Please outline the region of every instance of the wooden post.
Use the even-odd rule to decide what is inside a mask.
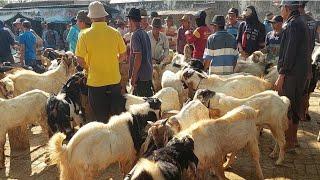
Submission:
[[[26,150],[26,149],[30,148],[29,140],[28,135],[28,130],[27,125],[25,125],[15,128],[9,130],[8,133],[10,145],[10,149],[16,151]]]

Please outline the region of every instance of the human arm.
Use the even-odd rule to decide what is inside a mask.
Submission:
[[[126,46],[124,41],[120,33],[118,31],[117,35],[118,47],[118,58],[119,62],[127,61],[126,60]]]
[[[169,54],[169,42],[167,37],[166,36],[162,36],[164,37],[164,47],[163,45],[164,50],[163,57],[161,57],[161,60],[168,58]]]
[[[84,36],[80,35],[82,36],[79,36],[79,37],[75,53],[75,55],[77,58],[78,64],[83,68],[89,68],[87,67],[88,65],[86,61],[85,58],[87,55],[87,49],[85,44],[85,40]]]
[[[132,73],[130,79],[131,77],[131,84],[132,86],[136,86],[136,82],[138,79],[138,73],[139,73],[142,61],[142,44],[141,40],[136,32],[132,36],[131,40],[132,46],[131,45],[132,49],[131,50],[134,58],[133,62],[133,66]]]
[[[266,43],[265,44],[266,34],[266,29],[264,25],[261,25],[259,35],[258,33],[259,48],[259,49],[263,49],[265,47]]]

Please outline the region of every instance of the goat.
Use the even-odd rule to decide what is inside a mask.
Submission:
[[[73,73],[74,75],[76,63],[75,58],[71,52],[67,52],[64,56],[58,68],[54,70],[48,71],[42,74],[40,74],[30,71],[20,71],[12,75],[8,75],[7,78],[11,79],[13,81],[14,87],[14,91],[9,93],[13,93],[14,97],[28,91],[35,89],[39,89],[45,91],[49,93],[57,94],[62,86]]]
[[[276,163],[278,165],[283,163],[285,152],[284,148],[285,144],[285,132],[288,127],[288,119],[287,115],[290,104],[290,100],[284,96],[280,96],[274,91],[265,91],[244,99],[235,98],[231,96],[228,96],[222,93],[216,93],[213,91],[200,89],[196,93],[194,98],[201,100],[204,104],[215,112],[218,117],[222,116],[231,110],[238,106],[242,105],[246,105],[256,109],[260,111],[259,115],[256,122],[257,126],[262,127],[266,127],[270,129],[276,141],[276,145],[273,151],[269,156],[275,158],[278,144],[280,148],[279,157]]]
[[[269,82],[268,79],[265,80],[255,76],[249,75],[240,75],[232,77],[225,79],[220,77],[216,75],[212,75],[208,76],[204,73],[200,73],[190,68],[185,68],[180,75],[180,79],[184,84],[184,86],[188,88],[192,93],[199,89],[209,89],[217,92],[221,92],[234,97],[240,98],[244,98],[272,88],[274,83],[275,82]]]
[[[241,106],[234,109],[218,119],[211,119],[198,121],[190,126],[190,127],[180,132],[174,136],[179,138],[187,136],[191,136],[195,143],[194,150],[195,155],[199,158],[198,172],[200,179],[205,179],[205,174],[206,170],[214,170],[219,179],[225,179],[223,163],[227,154],[230,153],[234,154],[243,148],[247,146],[250,153],[254,161],[258,178],[263,180],[263,176],[259,160],[260,156],[256,134],[257,132],[255,120],[257,117],[259,112],[248,106]],[[162,125],[152,126],[149,128],[147,140],[149,139],[153,139],[155,144],[163,144],[165,143],[156,141],[165,141],[174,133],[170,126],[162,123]]]
[[[189,166],[195,174],[196,172],[196,168],[198,163],[198,159],[194,153],[194,143],[191,137],[185,136],[180,139],[174,138],[168,142],[166,146],[157,150],[153,151],[151,155],[141,159],[139,161],[127,176],[126,176],[125,180],[135,180],[156,179],[177,180],[182,179],[184,171],[188,170]]]
[[[5,167],[4,166],[5,159],[4,154],[4,147],[6,139],[6,134],[9,129],[21,126],[22,125],[34,123],[39,123],[41,126],[43,131],[47,131],[50,135],[50,130],[47,123],[46,119],[47,117],[45,108],[48,97],[49,99],[49,94],[43,91],[37,89],[22,94],[14,98],[10,99],[2,99],[0,102],[1,125],[0,128],[0,169]]]
[[[65,135],[61,133],[56,134],[49,140],[50,158],[52,163],[57,163],[60,168],[60,179],[92,179],[99,169],[100,170],[106,168],[112,163],[119,162],[121,170],[125,174],[129,172],[137,158],[137,154],[140,150],[140,148],[145,139],[146,134],[145,129],[147,125],[147,121],[156,121],[159,117],[161,101],[153,98],[149,98],[146,103],[139,105],[131,106],[128,112],[120,114],[121,115],[111,117],[108,124],[97,122],[92,122],[85,125],[79,129],[71,139],[67,145],[62,145],[62,141],[65,139]]]

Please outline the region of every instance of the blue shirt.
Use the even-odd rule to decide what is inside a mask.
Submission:
[[[267,33],[271,32],[273,30],[272,27],[271,23],[266,20],[264,20],[263,24],[264,24],[266,32]]]
[[[19,38],[19,43],[25,46],[25,63],[26,65],[30,65],[30,63],[34,60],[36,60],[36,38],[34,34],[30,31],[26,31],[20,35]]]
[[[141,53],[142,57],[141,61],[141,65],[137,76],[137,80],[142,81],[147,81],[152,80],[153,67],[152,65],[151,44],[148,34],[143,30],[139,27],[132,35],[130,43],[131,42],[130,68],[129,72],[131,77],[133,71],[134,63],[134,54],[137,53]]]
[[[275,31],[270,31],[266,36],[266,41],[267,57],[267,61],[277,64],[279,57],[280,46],[281,40],[281,34],[283,33],[275,34]]]
[[[80,31],[80,30],[77,25],[73,25],[70,29],[66,39],[68,41],[69,45],[69,50],[74,53],[75,53],[76,48],[78,39],[78,35]]]
[[[227,32],[231,34],[236,38],[238,33],[238,30],[240,23],[241,22],[237,21],[236,24],[232,25],[230,24],[226,24],[225,28]]]
[[[238,58],[237,45],[235,37],[226,31],[224,29],[223,31],[219,31],[209,36],[203,58],[207,60],[211,61],[210,72],[210,73],[219,74],[229,74],[233,73],[234,66],[236,65],[237,59]]]

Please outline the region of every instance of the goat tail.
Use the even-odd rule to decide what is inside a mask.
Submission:
[[[287,130],[288,128],[288,114],[291,104],[289,99],[285,96],[281,96],[281,98],[283,102],[286,106],[285,105],[287,112],[286,110],[283,116],[282,124],[283,130]]]
[[[62,133],[57,133],[53,135],[49,141],[48,145],[49,149],[49,153],[50,161],[51,164],[56,164],[60,165],[62,162],[66,160],[67,151],[66,150],[66,146],[62,144],[64,140],[66,137],[66,135]]]

